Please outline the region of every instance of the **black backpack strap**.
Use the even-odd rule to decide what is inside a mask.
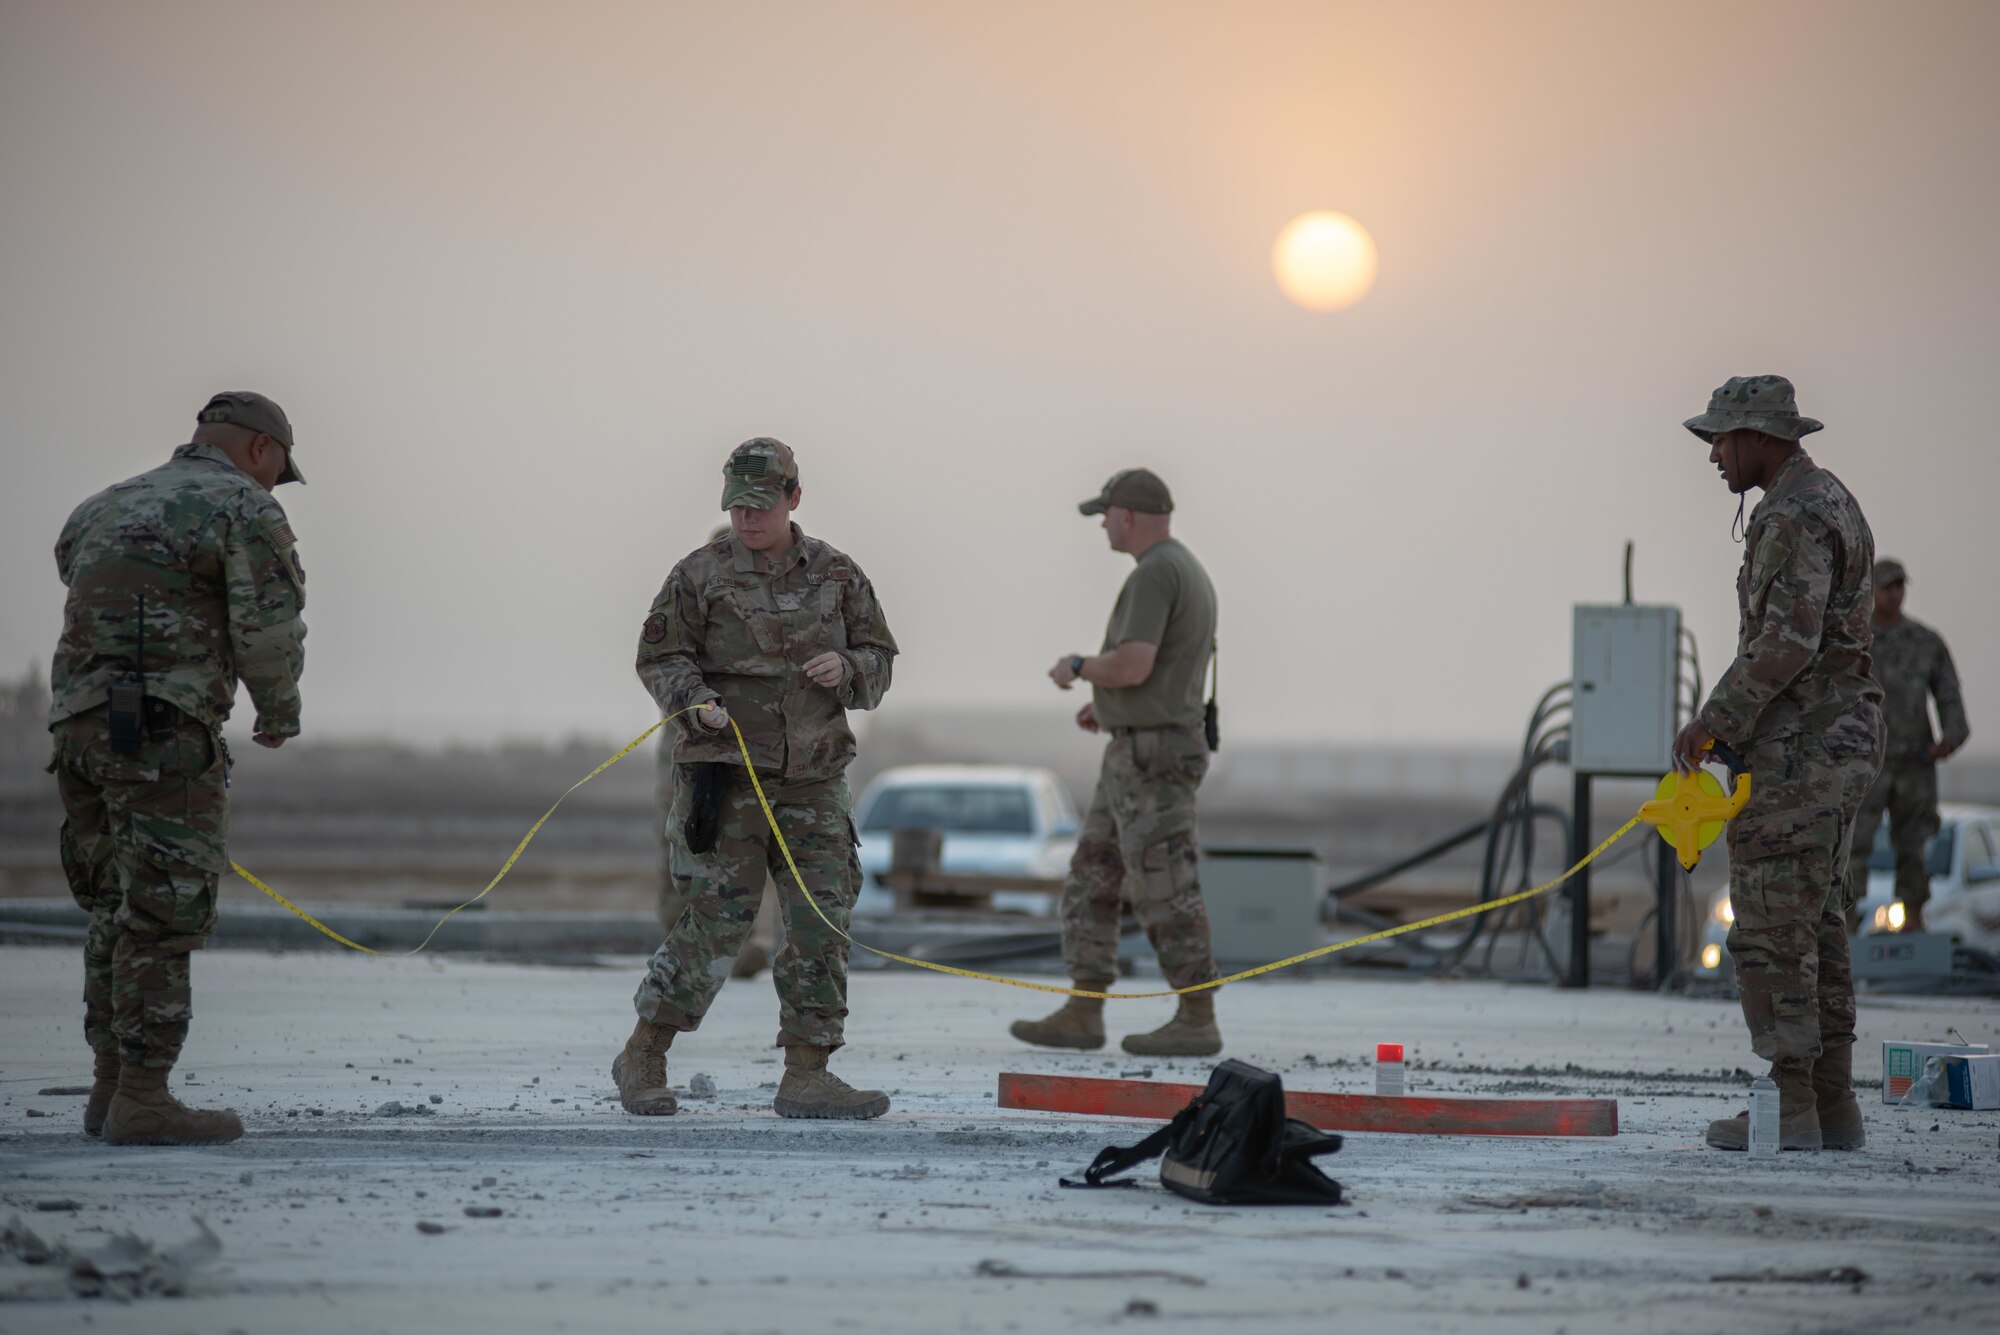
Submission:
[[[1094,1188],[1136,1186],[1135,1182],[1105,1180],[1162,1154],[1168,1146],[1174,1134],[1190,1117],[1199,1104],[1198,1100],[1179,1113],[1171,1121],[1137,1144],[1129,1147],[1108,1147],[1099,1153],[1087,1169],[1082,1182],[1060,1177],[1059,1186],[1066,1188]]]
[[[1281,1162],[1309,1160],[1320,1155],[1337,1152],[1344,1142],[1339,1135],[1324,1133],[1309,1123],[1296,1119],[1287,1119],[1278,1153]]]

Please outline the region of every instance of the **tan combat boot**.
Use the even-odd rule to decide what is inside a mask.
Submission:
[[[1807,1066],[1786,1066],[1774,1064],[1769,1074],[1780,1092],[1780,1148],[1784,1150],[1818,1150],[1823,1146],[1811,1068]],[[1705,1142],[1712,1148],[1737,1151],[1748,1150],[1749,1115],[1747,1111],[1734,1117],[1711,1122]]]
[[[890,1099],[880,1090],[856,1090],[825,1068],[833,1049],[801,1045],[785,1047],[785,1071],[773,1102],[774,1112],[785,1118],[864,1120],[881,1116],[889,1109]]]
[[[1094,1050],[1102,1047],[1106,1040],[1103,1018],[1104,1001],[1100,998],[1068,997],[1060,1008],[1043,1020],[1019,1020],[1010,1025],[1011,1036],[1036,1046],[1080,1050]],[[1077,978],[1072,985],[1079,990],[1102,992],[1110,990],[1112,979]]]
[[[93,1082],[84,1111],[83,1124],[86,1134],[93,1137],[101,1137],[110,1105],[117,1089],[120,1070],[119,1050],[115,1045],[94,1053]]]
[[[676,1032],[673,1028],[640,1018],[624,1048],[613,1061],[611,1072],[624,1110],[635,1115],[660,1116],[673,1115],[677,1110],[677,1102],[667,1083],[666,1054]]]
[[[1833,1150],[1857,1150],[1866,1144],[1861,1107],[1852,1085],[1853,1044],[1844,1044],[1824,1051],[1813,1065],[1812,1082],[1823,1148]]]
[[[168,1068],[124,1066],[120,1070],[117,1089],[109,1105],[102,1131],[104,1141],[112,1145],[149,1146],[207,1145],[232,1142],[243,1135],[242,1122],[232,1110],[190,1110],[167,1092]]]
[[[1134,1055],[1159,1056],[1211,1056],[1221,1051],[1222,1041],[1214,1018],[1214,993],[1210,990],[1181,996],[1177,1013],[1167,1024],[1153,1031],[1127,1036],[1122,1041],[1123,1050]]]

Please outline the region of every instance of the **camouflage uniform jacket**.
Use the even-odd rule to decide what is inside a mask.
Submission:
[[[258,730],[281,738],[299,733],[301,704],[297,684],[303,668],[305,577],[282,506],[213,446],[186,443],[163,465],[98,493],[75,508],[54,548],[60,578],[68,588],[63,631],[52,662],[50,726],[105,704],[113,679],[135,668],[139,599],[145,606],[144,664],[146,696],[167,702],[214,730],[230,715],[239,678],[251,692]]]
[[[1927,760],[1933,739],[1927,697],[1935,697],[1944,740],[1955,752],[1971,734],[1956,672],[1944,639],[1933,629],[1905,615],[1894,627],[1874,626],[1873,673],[1884,692],[1884,710],[1888,741],[1885,763],[1898,764]]]
[[[1713,735],[1735,746],[1825,729],[1881,700],[1881,689],[1870,674],[1873,536],[1857,502],[1841,482],[1800,451],[1779,470],[1751,517],[1738,582],[1740,627],[1737,656],[1714,688],[1698,717]]]
[[[838,778],[854,757],[856,745],[844,711],[876,708],[888,688],[896,647],[870,582],[850,558],[824,542],[803,535],[794,524],[792,548],[774,564],[728,537],[697,549],[674,567],[653,603],[638,645],[637,673],[666,715],[718,698],[740,726],[757,771],[792,781]],[[712,733],[689,717],[681,719],[677,761],[741,762],[734,735],[727,729]],[[838,652],[847,663],[847,680],[836,690],[816,685],[801,670],[806,662],[828,650]]]

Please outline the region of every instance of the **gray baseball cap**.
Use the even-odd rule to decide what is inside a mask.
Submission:
[[[1098,496],[1081,502],[1078,507],[1080,513],[1089,516],[1101,514],[1113,506],[1151,514],[1169,514],[1174,508],[1170,492],[1164,481],[1148,469],[1135,468],[1118,471],[1107,481]]]
[[[213,396],[197,416],[197,422],[234,425],[254,432],[268,435],[279,441],[286,448],[286,468],[277,480],[277,485],[292,482],[305,483],[296,463],[296,451],[291,424],[281,407],[267,396],[251,391],[226,391]]]
[[[1871,570],[1871,582],[1873,586],[1879,587],[1898,582],[1907,582],[1907,573],[1902,563],[1894,558],[1884,558],[1875,562]]]

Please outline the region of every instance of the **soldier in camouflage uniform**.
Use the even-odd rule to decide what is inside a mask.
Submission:
[[[1856,929],[1877,829],[1886,809],[1895,861],[1896,897],[1905,907],[1900,931],[1921,932],[1931,886],[1925,860],[1926,843],[1939,829],[1936,763],[1963,746],[1970,732],[1956,672],[1946,643],[1934,629],[1902,613],[1908,575],[1899,561],[1877,561],[1873,573],[1873,674],[1883,690],[1888,745],[1882,769],[1863,802],[1856,821],[1849,873],[1849,928]],[[1934,698],[1943,737],[1933,737],[1928,703]]]
[[[55,549],[58,572],[68,590],[63,631],[51,665],[53,771],[65,810],[60,852],[73,897],[91,916],[85,947],[85,1033],[95,1057],[95,1079],[84,1115],[85,1130],[116,1144],[207,1144],[234,1140],[243,1130],[234,1112],[189,1110],[165,1091],[191,1020],[190,952],[201,947],[215,925],[218,879],[226,869],[228,755],[220,735],[241,680],[258,709],[253,740],[270,748],[299,733],[305,575],[285,513],[270,492],[280,483],[298,481],[289,422],[278,405],[256,393],[218,394],[198,415],[195,435],[163,465],[90,497],[68,518]]]
[[[662,823],[658,827],[660,851],[660,877],[657,908],[663,930],[671,931],[692,888],[693,862],[682,842],[672,838],[670,832],[679,829],[687,819],[690,794],[677,758],[678,731],[664,727],[659,734],[656,755],[656,800]],[[767,878],[751,934],[744,943],[731,974],[734,978],[750,978],[767,968],[776,945],[779,908],[775,882]],[[711,530],[705,546],[728,540],[732,530],[725,523]]]
[[[1685,427],[1712,445],[1710,456],[1732,492],[1765,491],[1748,524],[1739,584],[1739,653],[1673,747],[1676,768],[1693,769],[1713,739],[1736,748],[1752,776],[1751,802],[1728,828],[1733,925],[1727,940],[1755,1053],[1769,1061],[1781,1096],[1781,1143],[1785,1149],[1860,1148],[1865,1138],[1851,1079],[1856,1007],[1846,924],[1846,867],[1856,812],[1880,764],[1883,746],[1881,692],[1870,672],[1872,534],[1855,498],[1834,475],[1818,467],[1797,442],[1823,424],[1798,414],[1792,385],[1779,376],[1733,377]],[[1706,1142],[1721,1150],[1747,1147],[1747,1114],[1711,1123]]]
[[[760,436],[737,447],[724,466],[723,508],[730,512],[732,534],[685,557],[670,573],[643,624],[637,673],[664,714],[696,709],[678,720],[677,761],[689,770],[689,807],[697,807],[696,782],[716,784],[719,820],[709,826],[694,818],[669,830],[692,873],[688,895],[634,998],[640,1020],[611,1070],[627,1112],[670,1115],[677,1107],[667,1082],[665,1055],[676,1034],[697,1029],[750,932],[767,876],[778,883],[786,934],[773,962],[786,1067],[773,1107],[785,1117],[873,1118],[890,1106],[881,1091],[853,1089],[825,1068],[844,1038],[848,944],[842,935],[861,885],[846,773],[856,751],[845,710],[875,708],[888,688],[896,647],[870,583],[850,557],[801,531],[790,517],[802,498],[794,456],[784,443]],[[805,883],[803,891],[786,865],[743,766],[730,721],[740,727],[766,796]]]
[[[1116,976],[1117,941],[1128,898],[1172,988],[1189,988],[1216,979],[1209,921],[1199,886],[1195,795],[1208,766],[1202,687],[1215,639],[1217,603],[1213,586],[1197,558],[1169,532],[1173,500],[1164,482],[1146,469],[1114,474],[1099,495],[1078,506],[1084,515],[1101,515],[1112,550],[1132,555],[1137,563],[1118,596],[1099,655],[1067,655],[1048,674],[1062,690],[1082,679],[1093,687],[1093,700],[1077,712],[1078,726],[1111,733],[1094,795],[1061,897],[1064,961],[1079,991],[1107,992]],[[1174,1018],[1157,1030],[1124,1038],[1125,1051],[1143,1055],[1213,1055],[1221,1047],[1212,989],[1181,996]],[[1014,1022],[1012,1036],[1038,1046],[1095,1050],[1105,1042],[1101,998],[1073,997],[1047,1018]]]

